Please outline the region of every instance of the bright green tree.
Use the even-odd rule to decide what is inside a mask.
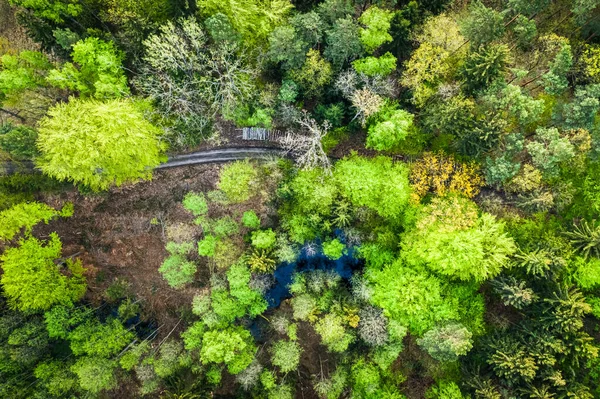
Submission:
[[[227,366],[228,370],[231,374],[237,374],[249,366],[253,359],[256,348],[253,342],[250,332],[241,327],[235,327],[231,326],[221,330],[212,330],[207,332],[203,335],[200,356],[202,362],[207,364],[214,363],[218,364],[223,363]]]
[[[65,268],[71,276],[62,273],[61,266],[56,264],[55,260],[61,257],[62,245],[56,233],[51,233],[49,241],[44,245],[38,240],[32,237],[22,240],[19,246],[7,249],[0,257],[2,263],[3,273],[0,280],[6,296],[13,307],[22,311],[35,311],[46,310],[56,304],[71,305],[82,297],[86,289],[85,279],[83,275],[83,269],[80,262],[67,259]]]
[[[94,37],[90,37],[76,43],[73,47],[72,58],[75,64],[71,63],[64,64],[60,70],[56,69],[50,72],[47,79],[52,84],[58,87],[71,89],[79,92],[81,97],[93,97],[97,99],[118,98],[128,95],[127,79],[123,71],[122,62],[124,55],[115,48],[112,42],[107,42]]]
[[[11,240],[23,227],[26,234],[29,234],[34,226],[42,221],[47,224],[51,219],[59,215],[65,217],[71,216],[73,212],[72,204],[65,206],[62,211],[57,211],[51,207],[45,204],[37,202],[32,202],[28,203],[19,203],[10,208],[0,212],[0,239]]]
[[[383,10],[376,6],[371,6],[360,16],[359,21],[362,24],[366,26],[366,28],[360,28],[360,39],[365,49],[368,53],[372,53],[381,45],[392,41],[392,37],[388,32],[391,26],[391,21],[394,16],[394,12],[387,10]]]
[[[414,115],[404,110],[399,109],[393,110],[385,110],[374,117],[377,122],[369,126],[366,147],[381,151],[387,151],[397,149],[410,133],[413,128],[413,123]]]
[[[275,343],[271,349],[272,357],[272,363],[280,369],[282,373],[287,373],[296,370],[299,364],[302,351],[302,349],[296,341],[292,341],[280,340]]]
[[[390,158],[380,156],[375,158],[365,158],[354,155],[337,163],[334,172],[334,177],[340,188],[341,193],[356,206],[365,206],[374,210],[383,217],[390,219],[396,219],[401,217],[408,203],[410,195],[410,188],[408,180],[408,169],[406,165],[392,162]]]
[[[166,159],[161,154],[164,147],[159,140],[160,130],[144,118],[141,104],[135,103],[128,100],[110,100],[105,102],[77,100],[72,98],[68,103],[59,104],[50,110],[47,117],[40,122],[38,145],[41,155],[36,161],[43,172],[60,180],[70,180],[97,190],[107,189],[113,184],[119,185],[139,179],[149,179],[152,174],[152,169]]]
[[[221,170],[218,186],[226,195],[229,201],[233,203],[238,203],[246,201],[255,194],[257,187],[258,172],[254,166],[247,161],[237,161],[227,165]]]
[[[403,242],[403,256],[412,265],[425,265],[435,272],[463,280],[483,281],[497,276],[508,263],[508,257],[514,253],[517,247],[505,231],[503,223],[496,221],[495,217],[486,213],[478,215],[477,206],[468,199],[456,197],[436,198],[429,205],[425,206],[417,218],[416,227],[405,235]]]

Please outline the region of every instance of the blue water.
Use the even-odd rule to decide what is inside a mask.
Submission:
[[[276,281],[274,286],[264,294],[270,308],[278,307],[282,300],[292,297],[288,287],[292,282],[293,273],[317,270],[333,270],[344,279],[349,279],[355,271],[362,266],[362,261],[354,257],[355,252],[354,248],[348,248],[345,255],[335,261],[331,260],[324,255],[319,244],[318,249],[312,253],[308,253],[304,247],[294,263],[283,263],[275,270],[274,275]]]

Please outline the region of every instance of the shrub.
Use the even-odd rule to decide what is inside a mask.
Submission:
[[[199,217],[200,216],[204,216],[208,211],[208,205],[205,197],[203,193],[198,193],[190,192],[186,194],[183,200],[183,204],[184,208],[191,212],[195,216]]]
[[[251,236],[252,244],[256,248],[265,250],[273,248],[275,246],[277,238],[275,232],[271,229],[266,230],[260,230],[252,232]]]
[[[218,240],[215,236],[211,235],[206,235],[203,240],[198,242],[198,253],[200,256],[213,257],[215,256],[215,250]]]
[[[255,194],[257,187],[258,172],[254,166],[249,161],[237,161],[223,167],[220,174],[220,179],[218,185],[219,189],[223,191],[231,203],[240,203],[246,201]]]
[[[244,227],[246,227],[250,229],[256,229],[260,228],[261,221],[254,211],[250,210],[243,213],[242,219],[242,223]]]
[[[191,283],[197,270],[197,266],[192,262],[187,260],[186,255],[188,253],[194,248],[192,243],[177,244],[173,242],[169,242],[166,248],[170,255],[165,260],[159,269],[160,272],[171,287],[178,289],[183,287],[187,284]]]
[[[218,268],[225,269],[237,262],[242,254],[242,249],[239,244],[234,241],[230,239],[218,240],[215,247],[214,260]]]
[[[425,333],[423,337],[416,342],[427,351],[433,358],[442,362],[446,362],[458,360],[458,356],[466,355],[472,347],[472,335],[462,324],[453,323],[443,327],[437,327]]]
[[[324,255],[328,258],[332,260],[336,260],[340,258],[344,255],[345,249],[345,245],[338,239],[334,239],[330,241],[324,242],[322,246]]]
[[[458,386],[455,382],[449,381],[440,381],[428,389],[425,395],[426,399],[461,399],[466,398],[462,394]]]
[[[346,331],[343,318],[337,315],[330,313],[321,318],[315,325],[315,331],[321,335],[322,343],[331,351],[340,353],[345,351],[354,340],[354,336]]]
[[[397,109],[399,110],[391,110],[380,114],[376,117],[377,122],[369,127],[366,147],[381,151],[387,151],[396,149],[406,138],[413,128],[413,120],[414,116],[405,110]]]
[[[37,133],[34,129],[24,126],[14,126],[10,124],[0,125],[0,149],[6,152],[15,160],[26,160],[34,158],[38,153],[36,146]]]
[[[285,341],[281,340],[274,344],[271,349],[273,365],[279,367],[282,373],[287,373],[291,371],[296,370],[299,364],[301,352],[301,347],[296,341]]]
[[[216,220],[212,226],[212,230],[214,234],[215,234],[217,238],[222,238],[226,237],[231,236],[239,232],[239,227],[238,223],[229,216],[225,216]]]

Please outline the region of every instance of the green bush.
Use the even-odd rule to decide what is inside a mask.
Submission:
[[[294,341],[286,341],[282,340],[275,343],[271,349],[272,357],[272,364],[278,367],[282,373],[287,373],[296,370],[299,364],[302,349],[298,343]]]
[[[332,260],[336,260],[343,256],[345,249],[345,245],[338,239],[332,239],[334,240],[324,242],[322,245],[324,255],[328,257],[328,258]]]
[[[247,161],[237,161],[227,165],[221,170],[218,186],[226,195],[229,201],[233,203],[239,203],[244,202],[251,198],[256,192],[257,186],[258,172],[254,166]]]
[[[10,124],[0,125],[0,150],[4,151],[10,155],[13,160],[28,160],[34,158],[38,153],[36,146],[37,133],[34,129],[24,126],[14,126]]]
[[[208,205],[205,197],[203,193],[198,193],[190,192],[187,193],[182,202],[185,209],[191,212],[195,216],[204,216],[208,211]]]
[[[186,256],[193,248],[193,244],[189,243],[177,244],[173,242],[169,242],[166,248],[170,255],[165,260],[159,269],[160,272],[170,286],[177,289],[182,288],[186,285],[192,282],[197,269],[197,265],[188,260]]]
[[[251,236],[252,244],[255,247],[259,249],[272,249],[275,245],[277,240],[275,232],[271,229],[266,230],[260,230],[252,232]]]
[[[242,219],[242,223],[244,227],[246,227],[250,229],[256,229],[260,228],[261,221],[254,211],[250,210],[243,213]]]
[[[198,253],[200,256],[213,257],[215,254],[215,250],[218,240],[215,236],[211,235],[206,235],[205,238],[198,242]]]

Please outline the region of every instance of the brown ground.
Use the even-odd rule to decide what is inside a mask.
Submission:
[[[63,256],[77,255],[87,268],[88,290],[85,299],[96,305],[102,301],[106,289],[117,280],[124,280],[130,284],[130,290],[141,303],[145,318],[155,320],[161,328],[160,335],[168,334],[179,321],[179,309],[190,306],[192,296],[203,283],[181,290],[173,290],[167,284],[157,270],[167,255],[165,248],[166,240],[164,228],[171,223],[189,223],[193,218],[179,203],[188,191],[208,191],[213,189],[218,175],[219,165],[199,165],[156,172],[153,180],[113,189],[104,194],[84,196],[73,190],[59,194],[46,194],[41,200],[52,206],[59,207],[67,201],[74,203],[75,213],[73,217],[54,220],[47,226],[43,225],[34,233],[42,238],[55,230],[63,241]],[[154,218],[159,224],[152,224]]]

